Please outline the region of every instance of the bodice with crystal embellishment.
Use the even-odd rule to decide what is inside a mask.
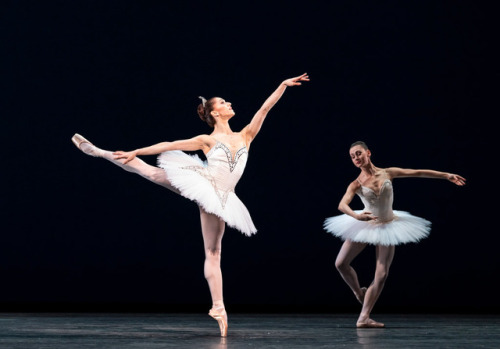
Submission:
[[[220,189],[227,190],[233,190],[243,173],[246,165],[248,154],[247,147],[244,146],[239,149],[233,154],[227,145],[221,142],[217,141],[216,145],[210,149],[210,151],[206,154],[207,162],[207,168],[209,172],[213,177],[217,183]]]
[[[234,191],[236,185],[243,173],[246,165],[248,154],[247,147],[243,145],[234,155],[230,150],[228,146],[218,140],[216,144],[206,155],[207,161],[207,166],[187,166],[182,168],[192,170],[198,173],[207,179],[213,187],[221,203],[222,207],[225,207],[229,193]]]
[[[431,228],[431,222],[423,218],[415,216],[406,211],[392,210],[393,198],[393,188],[391,179],[385,179],[380,186],[378,193],[372,189],[362,185],[357,189],[356,193],[360,198],[365,206],[363,212],[369,212],[378,219],[374,220],[361,221],[349,215],[345,214],[326,218],[324,224],[324,229],[328,232],[346,241],[348,240],[361,243],[366,243],[374,245],[382,245],[386,246],[403,244],[411,242],[416,242],[428,236]],[[355,213],[361,213],[361,210],[356,210]]]
[[[217,216],[224,220],[228,225],[239,230],[248,236],[257,232],[247,209],[234,192],[235,187],[244,171],[248,156],[248,147],[243,146],[233,153],[227,145],[218,140],[206,155],[206,161],[202,161],[196,154],[192,156],[180,151],[167,151],[158,156],[158,165],[165,170],[168,181],[182,196],[194,201],[206,212]]]
[[[356,193],[361,199],[365,207],[364,211],[371,212],[374,216],[378,217],[377,221],[381,222],[385,222],[390,221],[394,218],[392,207],[393,201],[393,189],[391,180],[386,179],[381,186],[378,194],[370,188],[366,187],[362,185],[357,191]]]

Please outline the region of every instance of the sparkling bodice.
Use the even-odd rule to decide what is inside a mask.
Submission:
[[[228,191],[233,191],[237,183],[243,174],[246,164],[248,156],[248,152],[246,146],[241,147],[234,155],[225,144],[217,141],[216,145],[206,154],[207,162],[207,171],[216,183],[219,190]]]
[[[158,158],[158,165],[165,170],[166,176],[171,185],[183,196],[194,201],[206,212],[217,216],[224,220],[229,226],[237,229],[249,237],[257,232],[248,210],[235,193],[235,187],[244,171],[248,156],[248,150],[246,146],[242,146],[234,154],[225,143],[217,141],[206,155],[206,161],[202,161],[197,155],[190,155],[178,150],[163,152]]]
[[[364,210],[372,213],[373,215],[378,217],[377,222],[385,222],[393,220],[394,216],[392,208],[393,200],[393,188],[391,180],[387,179],[381,184],[380,190],[378,194],[371,189],[362,185],[361,186],[356,193],[361,199],[365,207]]]
[[[229,193],[234,192],[235,187],[242,175],[247,161],[248,153],[246,146],[241,147],[234,155],[224,143],[217,141],[216,145],[206,154],[207,161],[206,166],[195,165],[182,167],[184,169],[193,170],[208,180],[215,191],[223,208],[226,206]]]

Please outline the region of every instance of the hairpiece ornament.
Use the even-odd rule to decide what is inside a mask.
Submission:
[[[200,96],[197,98],[200,98],[202,102],[202,106],[205,107],[207,101],[204,97]]]

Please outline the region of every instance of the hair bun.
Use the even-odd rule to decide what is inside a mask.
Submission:
[[[216,98],[212,98],[207,101],[206,99],[200,96],[199,98],[203,101],[199,104],[197,108],[197,112],[202,121],[206,122],[210,127],[214,127],[215,123],[215,120],[211,114],[212,109],[213,111],[213,106],[215,99]]]
[[[197,112],[200,118],[204,121],[206,121],[205,112],[205,106],[204,108],[203,104],[199,104],[197,108]]]

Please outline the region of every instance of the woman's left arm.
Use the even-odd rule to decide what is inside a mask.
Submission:
[[[465,185],[466,179],[460,175],[444,172],[434,170],[424,169],[405,169],[394,167],[385,169],[391,178],[406,177],[417,177],[428,178],[445,179],[457,185],[461,186]]]
[[[254,116],[249,124],[241,131],[245,138],[247,144],[248,146],[256,136],[260,130],[263,123],[268,113],[272,107],[276,104],[283,94],[286,88],[290,86],[300,86],[302,81],[310,81],[307,73],[302,74],[302,75],[292,78],[283,81],[279,86],[267,99],[261,107]]]

